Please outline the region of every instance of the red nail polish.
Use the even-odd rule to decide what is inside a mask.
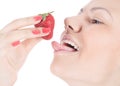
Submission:
[[[43,33],[47,33],[50,32],[50,28],[43,28],[42,31]]]
[[[40,15],[34,17],[35,22],[36,21],[38,21],[42,20],[42,16],[38,16]]]
[[[20,44],[20,41],[16,41],[12,43],[12,47],[13,45],[14,47]]]
[[[36,35],[40,34],[40,30],[36,29],[31,32]]]

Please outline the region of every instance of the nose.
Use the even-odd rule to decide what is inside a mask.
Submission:
[[[77,33],[81,31],[82,29],[82,22],[80,22],[80,19],[76,16],[72,16],[74,17],[69,17],[65,18],[64,22],[65,26],[65,28],[68,32],[70,30],[76,32]]]

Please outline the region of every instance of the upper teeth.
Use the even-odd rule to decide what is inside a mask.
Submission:
[[[75,48],[78,52],[79,48],[74,42],[73,42],[69,40],[62,40],[61,43],[62,44],[66,43],[69,44],[74,47],[74,50]]]

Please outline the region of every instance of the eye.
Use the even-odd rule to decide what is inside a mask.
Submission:
[[[90,23],[95,24],[103,24],[103,22],[99,21],[101,20],[95,19],[91,19]]]

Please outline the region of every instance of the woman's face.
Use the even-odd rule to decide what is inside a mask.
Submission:
[[[56,75],[63,79],[69,83],[73,83],[73,80],[76,84],[77,82],[82,83],[98,83],[103,82],[109,79],[113,73],[118,67],[118,63],[120,62],[120,18],[120,10],[119,12],[120,7],[119,5],[120,1],[119,0],[113,1],[115,0],[92,0],[88,5],[84,7],[78,15],[66,18],[65,21],[65,30],[62,35],[61,37],[61,41],[60,43],[54,42],[52,44],[55,51],[54,54],[54,59],[51,65],[51,71]]]

